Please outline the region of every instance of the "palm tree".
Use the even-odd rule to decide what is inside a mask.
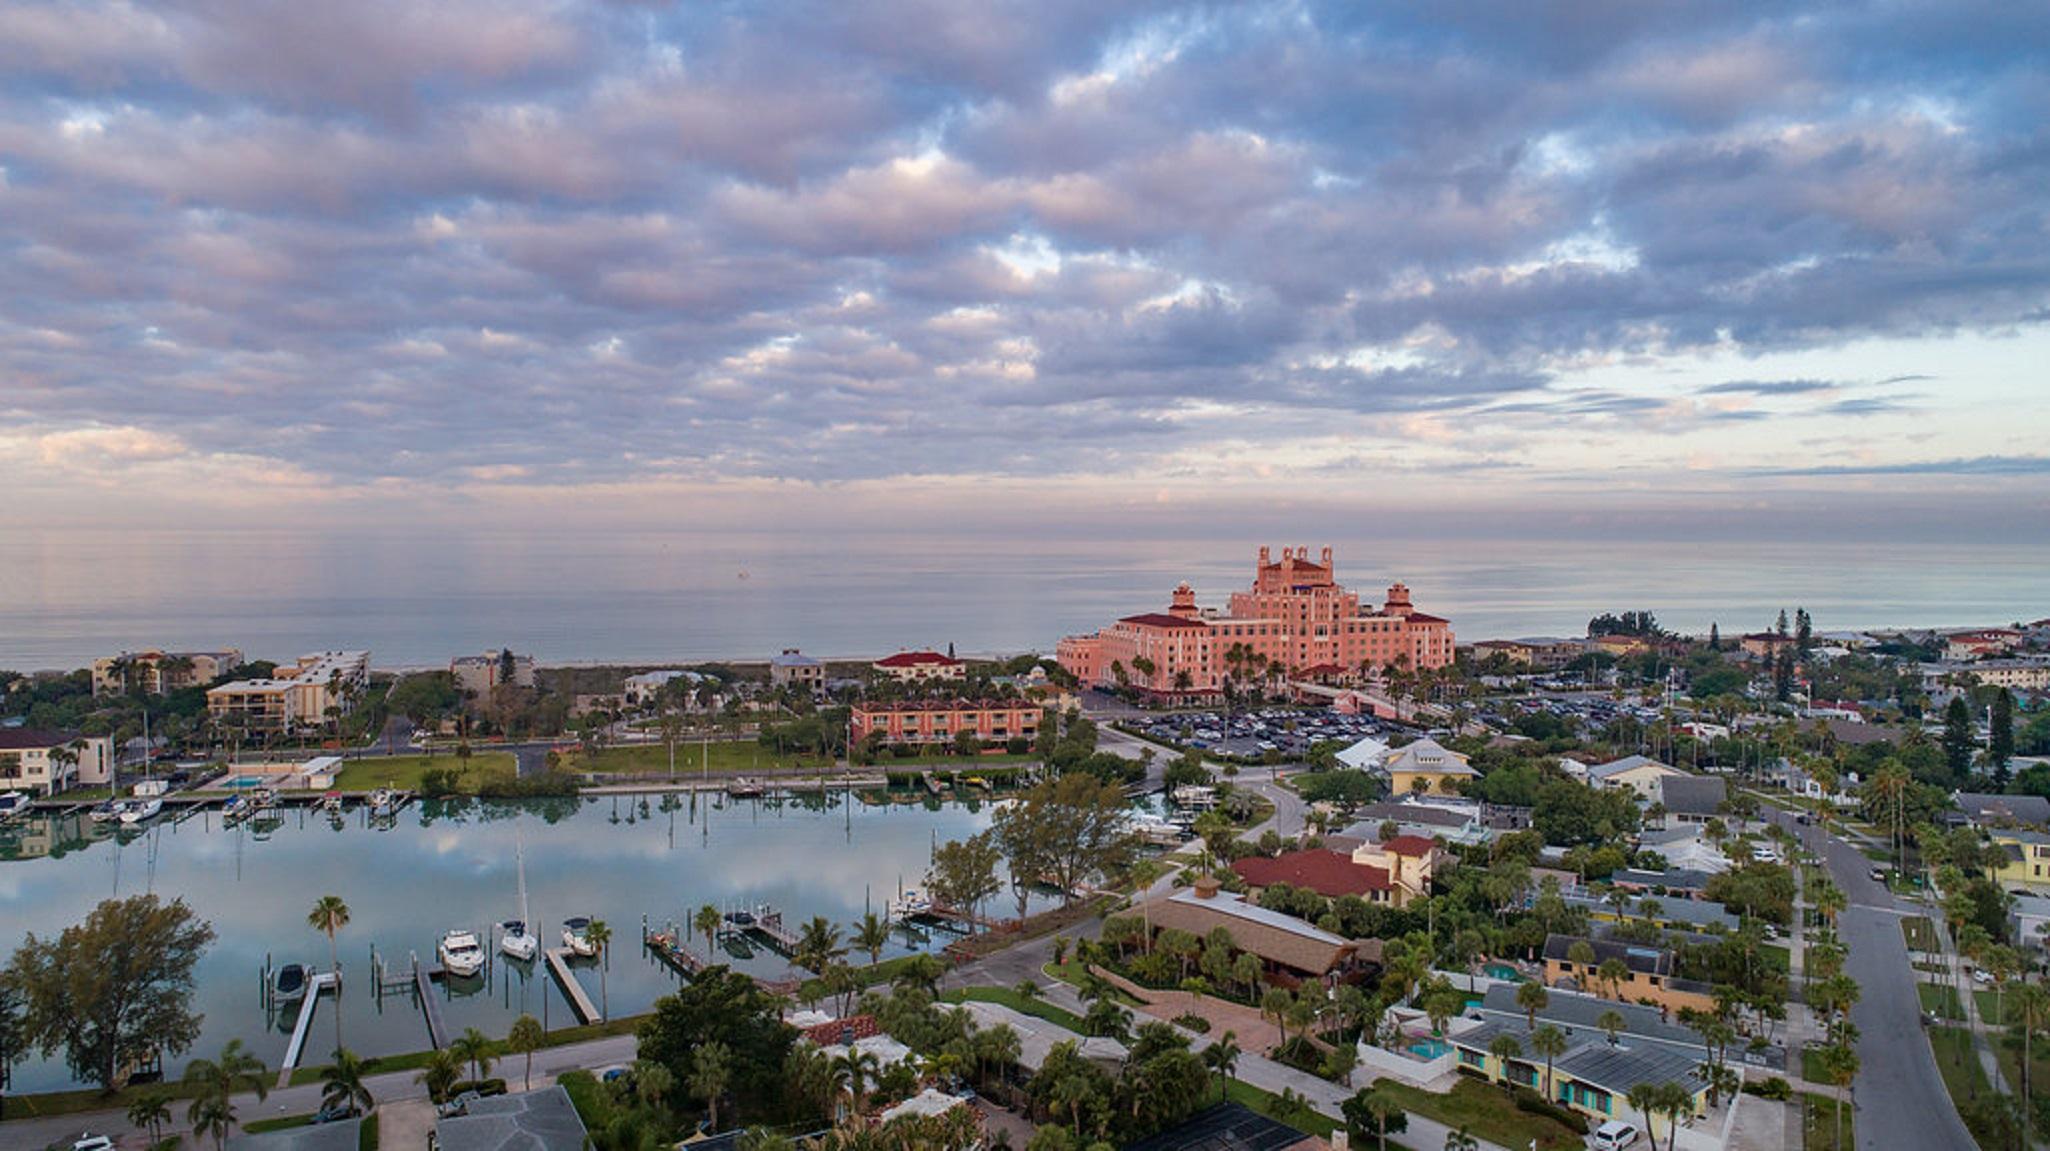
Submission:
[[[822,916],[815,916],[802,926],[792,959],[801,967],[815,975],[820,975],[829,963],[845,954],[846,948],[842,945],[840,928]]]
[[[1478,1140],[1463,1126],[1455,1130],[1448,1132],[1444,1146],[1444,1151],[1479,1151],[1480,1145]]]
[[[1613,1010],[1606,1010],[1595,1020],[1595,1025],[1607,1034],[1609,1043],[1613,1046],[1616,1042],[1618,1034],[1627,1027],[1627,1021],[1621,1014]]]
[[[1564,1054],[1568,1047],[1568,1042],[1563,1032],[1549,1024],[1544,1024],[1531,1034],[1532,1052],[1545,1058],[1545,1098],[1550,1102],[1553,1098],[1553,1061],[1559,1055]]]
[[[1837,1105],[1835,1111],[1835,1126],[1832,1143],[1833,1149],[1841,1147],[1841,1118],[1847,1105],[1846,1092],[1858,1073],[1860,1065],[1859,1057],[1849,1043],[1839,1042],[1823,1049],[1821,1056],[1822,1065],[1831,1082],[1837,1089]]]
[[[1490,1044],[1489,1053],[1496,1059],[1499,1073],[1504,1081],[1509,1081],[1508,1069],[1511,1062],[1522,1058],[1524,1053],[1522,1044],[1516,1036],[1505,1031],[1497,1036]]]
[[[1596,974],[1600,981],[1607,984],[1610,990],[1610,998],[1622,999],[1621,983],[1630,977],[1630,968],[1620,959],[1612,958],[1603,961],[1599,964]]]
[[[1549,1006],[1549,993],[1544,984],[1534,981],[1519,983],[1516,993],[1516,1001],[1518,1006],[1525,1011],[1529,1030],[1535,1030],[1537,1013]]]
[[[1627,1103],[1638,1109],[1643,1120],[1647,1137],[1655,1141],[1651,1123],[1652,1114],[1660,1107],[1660,1093],[1657,1085],[1647,1082],[1641,1082],[1631,1087],[1626,1095]]]
[[[693,1094],[705,1100],[708,1110],[709,1132],[716,1133],[718,1129],[718,1101],[731,1081],[730,1050],[723,1042],[713,1040],[698,1047],[692,1054],[688,1083]]]
[[[612,934],[608,924],[601,919],[593,919],[586,928],[586,939],[599,950],[601,962],[601,1017],[609,1017],[609,989],[607,975],[609,968],[609,944]]]
[[[511,1026],[506,1041],[506,1049],[511,1053],[523,1055],[525,1059],[523,1074],[523,1090],[531,1090],[531,1073],[532,1053],[544,1044],[546,1036],[541,1024],[530,1014],[522,1014]]]
[[[473,1084],[481,1081],[492,1065],[490,1038],[475,1027],[471,1027],[449,1043],[448,1049],[459,1063],[467,1063],[471,1071],[471,1080]]]
[[[198,1133],[213,1135],[218,1147],[224,1143],[226,1133],[236,1124],[232,1096],[238,1091],[253,1091],[260,1102],[267,1097],[269,1087],[262,1062],[244,1049],[240,1040],[230,1040],[218,1060],[197,1059],[187,1066],[183,1079],[198,1087],[186,1114]]]
[[[127,1109],[127,1121],[134,1127],[147,1129],[150,1134],[150,1143],[153,1148],[162,1142],[162,1126],[171,1120],[171,1111],[168,1093],[162,1090],[153,1090],[138,1095]]]
[[[416,1076],[415,1081],[425,1086],[432,1100],[436,1102],[443,1101],[461,1076],[463,1062],[450,1050],[445,1048],[431,1052],[421,1072]]]
[[[847,1052],[833,1059],[831,1066],[833,1080],[844,1087],[850,1098],[850,1106],[855,1115],[861,1114],[867,1085],[880,1072],[879,1058],[872,1052],[851,1048]]]
[[[1223,1037],[1207,1046],[1201,1054],[1205,1068],[1218,1077],[1220,1101],[1225,1098],[1229,1082],[1233,1079],[1237,1064],[1242,1052],[1236,1041],[1235,1031],[1227,1031]]]
[[[350,909],[340,897],[335,895],[326,895],[319,898],[308,915],[309,926],[325,934],[329,938],[331,957],[330,972],[338,972],[338,955],[336,937],[338,931],[350,923]],[[342,1048],[341,1013],[338,1004],[334,1013],[337,1050]],[[334,985],[337,998],[341,995],[338,975]]]
[[[1378,1151],[1387,1151],[1387,1125],[1390,1119],[1400,1116],[1404,1110],[1402,1097],[1396,1094],[1388,1085],[1388,1080],[1382,1079],[1367,1093],[1362,1101],[1364,1109],[1375,1120],[1378,1130]]]
[[[633,1087],[636,1100],[644,1106],[659,1108],[674,1086],[674,1075],[666,1065],[645,1060],[636,1060],[633,1070]]]
[[[1694,1105],[1694,1096],[1687,1088],[1676,1082],[1665,1082],[1656,1088],[1656,1096],[1659,1105],[1657,1109],[1664,1113],[1668,1120],[1668,1151],[1673,1151],[1676,1145],[1678,1129],[1681,1117],[1692,1112]]]
[[[2032,1146],[2028,1132],[2033,1114],[2031,1100],[2032,1039],[2034,1032],[2050,1023],[2050,987],[2024,980],[2015,984],[2008,992],[2009,1003],[2004,1005],[2013,1009],[2013,1024],[2021,1029],[2024,1051],[2020,1066],[2023,1136],[2023,1146]]]
[[[367,1069],[365,1062],[356,1054],[345,1049],[338,1049],[334,1052],[332,1064],[322,1073],[322,1109],[346,1108],[359,1113],[367,1113],[374,1107],[374,1098],[364,1082]]]
[[[856,946],[870,955],[872,966],[880,964],[880,952],[887,945],[890,929],[888,921],[871,911],[864,914],[863,918],[855,927],[853,939]]]
[[[716,937],[722,922],[722,916],[713,904],[704,904],[696,912],[693,919],[694,929],[707,939],[707,962],[711,961],[713,952],[716,948]]]

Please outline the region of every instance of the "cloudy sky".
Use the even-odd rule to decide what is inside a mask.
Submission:
[[[2050,20],[2032,5],[1913,2],[1846,6],[1443,0],[1431,4],[789,3],[115,3],[19,0],[0,7],[0,486],[0,524],[86,516],[173,524],[245,516],[618,517],[704,526],[786,516],[887,528],[922,518],[1032,514],[1098,531],[1139,507],[1258,518],[1272,505],[1367,516],[1396,505],[1501,525],[1783,522],[1790,513],[1888,530],[1910,520],[2003,534],[2050,516],[2050,128]]]

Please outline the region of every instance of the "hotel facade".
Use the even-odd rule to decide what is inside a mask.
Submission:
[[[369,651],[329,651],[300,657],[295,667],[278,669],[271,678],[239,680],[210,689],[207,694],[209,712],[216,720],[236,724],[254,732],[283,732],[316,727],[328,721],[330,707],[339,715],[348,715],[369,680]]]
[[[1059,664],[1086,684],[1109,687],[1124,682],[1156,696],[1206,696],[1220,693],[1227,678],[1239,683],[1262,678],[1276,664],[1291,677],[1343,677],[1383,668],[1431,669],[1446,666],[1454,659],[1454,637],[1449,620],[1416,611],[1404,584],[1391,585],[1380,609],[1361,605],[1360,596],[1337,583],[1331,548],[1312,561],[1308,548],[1283,548],[1279,562],[1262,546],[1251,589],[1232,594],[1223,613],[1200,608],[1188,583],[1176,587],[1168,610],[1125,617],[1093,634],[1063,638],[1056,647]]]

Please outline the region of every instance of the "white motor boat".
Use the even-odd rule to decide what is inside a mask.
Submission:
[[[564,947],[577,957],[588,958],[598,956],[598,946],[589,938],[588,931],[592,921],[587,917],[578,916],[567,919],[564,923],[562,939]]]
[[[136,826],[154,818],[162,812],[164,804],[161,798],[150,796],[127,801],[118,815],[120,823],[127,826]]]
[[[309,981],[309,972],[302,964],[288,963],[278,969],[273,976],[274,1001],[281,1004],[297,1002],[305,996]]]
[[[444,934],[437,948],[438,958],[449,977],[468,978],[481,973],[485,960],[485,953],[475,933],[467,930],[455,929]]]
[[[110,800],[105,800],[94,805],[89,812],[89,820],[95,824],[114,822],[118,820],[121,814],[123,805],[120,801]]]
[[[368,801],[372,818],[385,818],[396,814],[399,800],[398,793],[391,788],[377,788],[371,792]]]
[[[931,899],[916,888],[904,890],[888,905],[888,917],[894,921],[901,921],[930,913],[933,906]]]
[[[29,809],[33,799],[28,793],[19,791],[0,793],[0,821],[4,821],[17,815],[25,814]]]
[[[539,953],[540,939],[529,930],[527,897],[524,879],[523,844],[516,836],[516,865],[518,880],[519,918],[501,923],[500,948],[503,954],[513,959],[525,962],[533,961]]]

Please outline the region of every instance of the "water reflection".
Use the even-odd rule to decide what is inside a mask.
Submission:
[[[149,891],[184,898],[219,934],[200,966],[196,1002],[207,1018],[197,1055],[212,1055],[230,1038],[241,1038],[273,1066],[282,1058],[298,1007],[264,1010],[263,971],[291,961],[326,970],[329,941],[307,925],[307,913],[319,895],[339,894],[353,914],[335,942],[346,981],[341,1006],[344,1042],[364,1055],[411,1051],[428,1045],[426,1020],[404,977],[415,958],[430,965],[441,933],[461,926],[493,941],[491,962],[481,979],[432,984],[450,1031],[475,1026],[498,1037],[522,1011],[544,1017],[551,1028],[575,1023],[567,1001],[542,964],[517,964],[496,953],[492,925],[516,915],[515,825],[524,839],[530,912],[545,945],[558,946],[562,920],[579,915],[607,919],[615,936],[604,982],[613,1014],[641,1011],[678,981],[674,974],[640,950],[640,928],[688,927],[695,908],[776,905],[793,924],[818,914],[844,925],[885,906],[901,885],[921,885],[933,843],[964,837],[989,825],[987,803],[943,804],[926,797],[835,793],[740,801],[694,796],[609,796],[513,802],[468,800],[422,802],[378,824],[354,808],[338,822],[317,811],[293,809],[262,825],[224,826],[217,812],[204,812],[121,833],[76,815],[31,818],[0,829],[0,945],[11,949],[23,933],[52,934],[77,921],[100,899]],[[722,949],[720,960],[768,979],[786,975],[789,961],[754,939]],[[17,1067],[17,1090],[47,1090],[69,1083],[60,1059]],[[894,933],[884,958],[945,944],[948,933],[913,929]],[[306,1058],[323,1057],[332,1041],[331,997],[319,1000]],[[598,959],[579,961],[577,971],[593,1002],[600,998]],[[387,990],[380,994],[375,965],[383,965]]]

